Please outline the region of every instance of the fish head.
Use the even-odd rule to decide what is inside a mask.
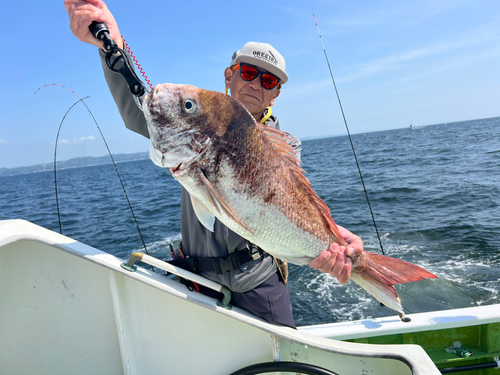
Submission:
[[[214,139],[224,133],[227,126],[227,120],[228,113],[232,113],[229,97],[221,93],[200,89],[194,86],[170,84],[161,84],[155,86],[144,100],[143,107],[151,142],[150,157],[155,164],[161,167],[169,168],[173,175],[180,174],[201,159],[208,151]]]

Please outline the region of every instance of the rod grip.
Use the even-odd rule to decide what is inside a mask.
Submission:
[[[107,23],[101,22],[93,21],[89,27],[90,30],[94,37],[101,40],[102,38],[101,34],[104,32],[110,33],[109,32],[109,30],[106,24]]]

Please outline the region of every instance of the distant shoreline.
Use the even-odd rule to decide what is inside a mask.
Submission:
[[[57,161],[57,169],[60,170],[84,167],[108,164],[113,164],[109,155],[97,157],[87,156],[89,157],[80,157],[71,159],[64,161]],[[49,171],[53,171],[54,167],[53,163],[44,163],[31,166],[27,166],[11,168],[0,168],[0,177],[4,177],[18,175],[43,172]],[[148,159],[150,154],[147,152],[139,152],[141,153],[121,154],[116,154],[112,156],[115,163],[125,162]]]
[[[70,159],[66,161],[57,161],[57,167],[58,170],[108,164],[112,164],[109,155],[105,155],[98,157],[81,157]],[[50,171],[53,171],[53,163],[45,163],[29,166],[18,167],[12,168],[0,168],[0,177],[4,177],[25,174]],[[149,159],[149,152],[140,152],[138,153],[124,154],[124,153],[112,155],[115,163]],[[487,120],[499,118],[498,116],[479,119],[456,121],[452,122],[429,125],[414,126],[413,128],[417,129],[439,125],[450,125],[473,121]],[[302,143],[313,140],[347,136],[347,134],[337,134],[333,135],[329,135],[301,138]],[[371,133],[391,131],[411,128],[409,126],[403,128],[383,130],[376,130],[372,132],[365,132],[352,134],[353,136]]]

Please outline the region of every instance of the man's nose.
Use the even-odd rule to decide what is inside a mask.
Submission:
[[[262,86],[260,80],[260,75],[253,80],[249,82],[249,86],[253,89],[257,91],[258,91],[262,90]]]

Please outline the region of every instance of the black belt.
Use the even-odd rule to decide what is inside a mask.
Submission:
[[[268,256],[268,254],[256,246],[248,242],[247,243],[247,249],[237,251],[226,257],[189,257],[184,259],[180,259],[168,261],[168,263],[192,272],[197,273],[208,271],[216,272],[219,275],[232,271],[240,269],[243,266],[255,260]]]

